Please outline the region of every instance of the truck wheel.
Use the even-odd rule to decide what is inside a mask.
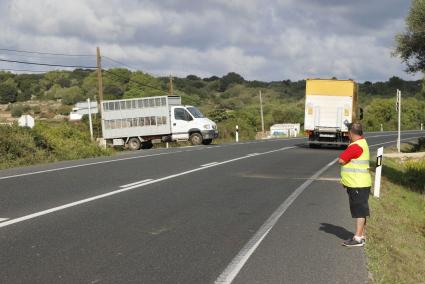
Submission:
[[[194,133],[190,135],[189,139],[191,144],[195,146],[195,145],[199,145],[202,144],[203,139],[201,134],[199,133]]]
[[[202,144],[206,145],[210,145],[212,143],[212,139],[206,139],[202,141]]]
[[[153,145],[152,141],[144,141],[146,142],[142,142],[142,144],[141,148],[144,149],[150,149],[154,146]]]
[[[134,137],[129,140],[127,144],[129,149],[132,151],[139,150],[141,145],[141,143],[139,139]]]

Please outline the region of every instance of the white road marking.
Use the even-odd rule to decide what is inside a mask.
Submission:
[[[260,154],[258,153],[250,153],[252,154],[247,154],[247,156],[256,156]]]
[[[0,222],[2,222],[8,220],[10,218],[0,218]]]
[[[326,165],[312,176],[295,190],[274,212],[260,228],[255,234],[241,250],[233,259],[227,267],[217,279],[215,282],[217,284],[230,284],[234,279],[252,254],[274,226],[282,215],[302,192],[315,180],[324,172],[330,167],[337,162],[337,158]]]
[[[154,179],[148,179],[144,180],[128,184],[124,185],[121,185],[120,188],[122,188],[135,185],[137,184],[141,184],[152,181]]]
[[[386,142],[370,145],[368,146],[371,147],[377,146],[393,143],[397,141],[395,141],[388,141],[390,142]],[[399,140],[402,141],[416,139],[424,137],[425,136],[415,136],[417,137],[412,137],[401,139]]]
[[[318,179],[320,175],[328,169],[339,160],[335,159],[313,175],[293,192],[278,208],[268,219],[248,242],[233,259],[223,272],[220,275],[215,282],[217,284],[230,284],[234,279],[251,256],[279,219],[300,194],[313,182]],[[370,147],[393,143],[396,141],[387,142],[370,145]],[[402,140],[416,139],[424,136],[420,136],[416,137],[401,139]]]
[[[147,155],[132,157],[116,159],[104,161],[95,162],[89,163],[70,166],[62,167],[51,169],[32,172],[13,175],[8,176],[0,177],[0,180],[13,178],[18,177],[33,175],[43,173],[58,171],[88,166],[102,164],[110,163],[114,162],[130,160],[134,159],[138,159],[147,157],[151,157],[163,155],[172,154],[181,152],[183,151],[175,151],[177,152],[163,153],[162,153]]]
[[[244,156],[232,159],[206,166],[197,168],[179,173],[168,176],[154,180],[149,181],[139,184],[128,186],[124,188],[99,195],[66,204],[45,210],[34,213],[0,223],[0,228],[4,227],[38,217],[66,209],[72,207],[90,202],[107,197],[128,191],[137,188],[171,179],[209,168],[245,159],[250,158],[249,156]],[[281,151],[297,148],[295,145],[291,147],[286,147],[261,153],[258,155],[264,155]]]
[[[201,167],[205,167],[213,165],[219,163],[217,162],[212,162],[210,163],[201,165]]]

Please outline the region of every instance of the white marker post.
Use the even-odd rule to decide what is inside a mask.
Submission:
[[[93,141],[94,140],[93,135],[93,127],[92,122],[91,109],[91,105],[90,98],[88,98],[87,101],[88,105],[88,109],[89,123],[90,129],[91,141]]]
[[[380,197],[381,176],[382,170],[383,149],[383,147],[380,147],[377,151],[376,167],[375,176],[374,192],[374,196],[378,198]]]
[[[398,112],[398,132],[397,147],[398,153],[400,153],[401,143],[400,133],[401,131],[401,91],[397,89],[397,95],[396,108]]]
[[[236,134],[235,132],[236,143],[240,142],[239,141],[239,135],[238,131],[239,133],[239,128],[237,124],[236,127]]]
[[[383,124],[380,124],[380,131],[383,132]]]

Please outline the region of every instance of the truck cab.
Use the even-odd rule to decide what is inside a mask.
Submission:
[[[214,122],[204,116],[200,110],[193,106],[172,106],[170,110],[171,124],[171,132],[172,136],[170,140],[175,141],[189,140],[192,145],[206,144],[205,145],[211,144],[212,140],[218,137],[218,133],[217,126]]]

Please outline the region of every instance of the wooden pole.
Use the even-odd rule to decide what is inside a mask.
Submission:
[[[170,96],[173,96],[174,95],[173,88],[173,78],[170,74],[169,78],[170,90],[169,89]]]
[[[261,118],[262,134],[262,139],[264,136],[264,123],[263,108],[262,97],[262,93],[260,89],[259,93],[260,99],[260,106]]]
[[[98,87],[98,94],[99,104],[102,104],[103,100],[103,88],[102,73],[101,62],[100,49],[98,46],[96,50],[97,52],[97,57],[96,55],[97,61],[97,69]],[[102,108],[103,107],[100,107],[100,111]]]

